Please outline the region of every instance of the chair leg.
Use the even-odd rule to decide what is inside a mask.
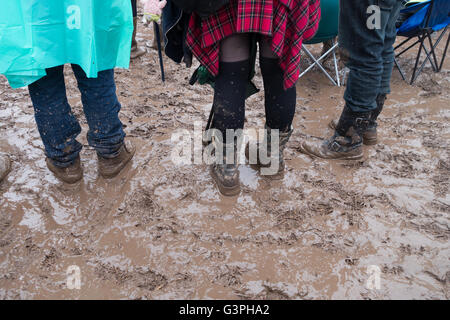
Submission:
[[[405,80],[406,82],[406,78],[402,69],[398,63],[397,59],[394,56],[394,62],[397,68],[398,69],[401,76],[404,82]]]
[[[339,74],[338,63],[336,55],[337,42],[335,45],[335,41],[336,40],[332,39],[332,44],[333,52],[332,50],[334,65],[336,76],[337,86],[340,87],[341,85],[340,77]]]
[[[401,51],[401,52],[396,55],[397,59],[399,57],[410,49],[417,45],[417,44],[421,42],[418,40],[416,41],[405,49]],[[404,41],[399,45],[395,47],[394,51],[401,47],[402,45],[407,43],[408,42],[414,38],[408,38],[408,39]]]
[[[416,79],[416,73],[420,58],[421,57],[422,49],[424,46],[424,38],[421,34],[419,37],[420,44],[419,51],[417,56],[410,83],[412,85]]]
[[[442,59],[438,67],[438,72],[440,72],[442,70],[443,64],[445,60],[446,56],[450,41],[450,31],[448,36],[446,44],[442,58]],[[449,26],[447,26],[443,32],[444,35],[448,30]]]
[[[432,41],[430,32],[428,30],[427,32],[427,37],[430,45],[431,51],[432,52],[430,52],[432,56],[434,61],[434,66],[432,63],[433,68],[435,72],[438,72],[438,61],[435,52],[435,46],[434,46]],[[430,61],[431,63],[431,58]]]
[[[430,45],[430,53],[426,48],[425,43],[423,43],[423,48],[426,54],[426,57],[416,73],[416,79],[422,71],[426,64],[427,60],[431,62],[430,63],[433,69],[433,71],[438,72],[440,71],[441,65],[439,65],[436,55],[435,50],[444,36],[447,29],[445,29],[438,38],[434,44],[433,43],[431,38],[431,34],[427,31],[427,32],[424,36],[423,40],[425,41],[425,38],[428,38]],[[444,59],[445,59],[446,50],[447,50],[448,46],[448,42],[447,40],[446,49],[444,53],[443,58]],[[444,60],[443,59],[441,63],[442,64]],[[433,60],[430,58],[433,57]]]
[[[336,82],[328,73],[323,67],[320,63],[321,60],[330,53],[330,52],[335,50],[335,46],[333,47],[329,50],[323,55],[318,59],[315,58],[310,51],[303,46],[302,47],[302,48],[313,61],[313,64],[307,68],[304,72],[300,74],[299,78],[301,77],[314,67],[314,65],[317,65],[333,84],[337,86],[337,84]]]
[[[300,79],[303,75],[304,75],[310,70],[313,68],[316,63],[315,62],[312,64],[302,72],[299,76]],[[316,61],[312,54],[311,53],[303,44],[302,46],[302,50],[310,57],[312,57],[313,61]]]

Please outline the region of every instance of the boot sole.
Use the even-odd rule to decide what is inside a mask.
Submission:
[[[318,158],[328,160],[343,160],[347,161],[358,160],[362,159],[364,155],[362,153],[357,155],[347,156],[338,157],[334,158],[325,158],[320,156],[315,153],[312,152],[303,146],[303,144],[300,144],[300,151],[305,154]]]
[[[367,146],[369,146],[376,145],[378,142],[377,138],[373,139],[364,138],[364,135],[363,137],[363,144]],[[329,128],[333,130],[335,130],[336,129],[333,123],[333,121],[330,121],[328,125]]]
[[[368,139],[363,137],[363,144],[369,146],[375,145],[379,142],[378,141],[377,139]]]
[[[219,191],[222,195],[231,197],[234,196],[238,195],[240,193],[241,189],[239,184],[236,186],[232,187],[228,187],[220,183],[211,166],[210,170],[210,174]]]

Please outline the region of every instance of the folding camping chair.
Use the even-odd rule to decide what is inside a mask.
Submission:
[[[334,41],[338,34],[339,8],[339,0],[321,0],[320,6],[321,8],[321,19],[317,33],[311,40],[303,42],[302,49],[314,62],[300,74],[299,79],[308,72],[315,66],[317,65],[320,69],[334,85],[340,86],[340,81],[337,58],[336,57],[336,52],[338,45],[338,43]],[[330,40],[332,41],[332,45],[330,49],[316,59],[312,53],[307,49],[305,45],[317,44]],[[322,65],[321,61],[331,54],[333,55],[335,74],[335,80]]]
[[[450,0],[429,0],[403,9],[402,13],[414,12],[410,17],[401,24],[397,31],[397,36],[402,36],[408,38],[395,47],[395,51],[412,40],[416,40],[415,42],[397,54],[396,53],[395,62],[404,80],[405,80],[404,72],[398,64],[397,58],[418,44],[420,44],[411,79],[410,84],[413,84],[422,71],[428,60],[434,71],[439,72],[442,68],[446,55],[450,40],[450,33],[440,62],[438,60],[436,50],[437,47],[449,29],[450,19]],[[442,32],[433,43],[432,34],[440,31]],[[422,50],[426,54],[425,59],[419,67]],[[429,48],[427,50],[427,39]]]

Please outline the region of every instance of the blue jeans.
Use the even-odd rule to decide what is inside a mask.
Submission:
[[[370,112],[376,108],[376,97],[380,94],[390,94],[390,84],[394,60],[394,51],[393,47],[396,37],[396,29],[395,25],[402,5],[402,0],[340,0],[339,44],[342,57],[350,71],[344,98],[347,104],[353,112]],[[379,6],[380,10],[379,20],[372,20],[374,11],[366,12],[371,5]],[[367,22],[380,21],[378,26]]]
[[[47,69],[47,75],[29,86],[29,91],[34,108],[36,123],[44,145],[46,154],[56,166],[67,167],[74,163],[83,146],[76,140],[81,131],[79,123],[73,113],[67,99],[63,70],[64,65]],[[89,145],[95,148],[99,155],[106,158],[116,157],[125,137],[122,124],[118,116],[121,106],[117,98],[113,69],[99,72],[97,78],[87,78],[83,70],[77,65],[72,65],[72,69],[75,75],[81,95],[84,111],[89,127],[87,137]]]

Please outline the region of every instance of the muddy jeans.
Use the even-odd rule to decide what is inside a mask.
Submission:
[[[47,69],[47,75],[29,86],[29,91],[35,112],[35,119],[48,157],[59,167],[66,167],[72,164],[83,147],[75,138],[82,132],[79,123],[73,113],[67,99],[63,70],[63,66]],[[125,135],[122,124],[118,116],[121,106],[117,98],[113,69],[99,72],[97,78],[87,78],[83,70],[77,65],[71,65],[78,83],[78,87],[81,93],[83,108],[89,127],[87,137],[89,145],[95,148],[99,155],[108,158],[116,156],[123,142]]]
[[[348,106],[355,112],[366,112],[376,109],[376,97],[380,94],[390,94],[390,83],[394,61],[394,51],[393,47],[396,37],[396,29],[395,24],[402,5],[402,0],[340,0],[339,44],[342,57],[350,71],[344,98]],[[380,8],[380,16],[376,15],[372,8]],[[370,6],[378,6],[370,8]]]

